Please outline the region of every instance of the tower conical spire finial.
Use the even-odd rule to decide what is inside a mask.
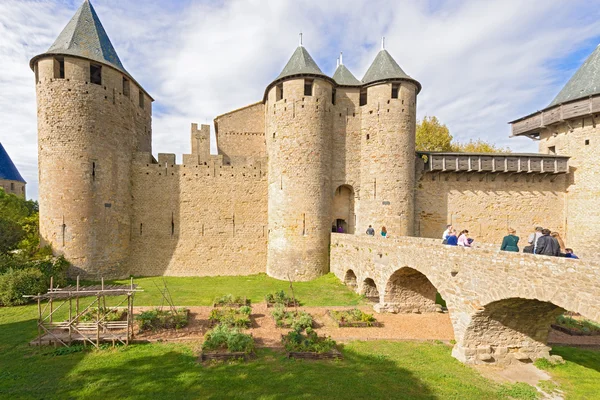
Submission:
[[[385,50],[385,38],[386,37],[382,36],[381,45],[381,50]]]
[[[343,52],[340,52],[340,58],[339,56],[340,65],[343,65]]]
[[[299,46],[303,46],[303,34],[301,31],[299,34]]]

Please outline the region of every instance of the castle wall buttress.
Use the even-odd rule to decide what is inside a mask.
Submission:
[[[543,129],[540,133],[539,149],[540,153],[564,155],[570,156],[569,162],[570,172],[568,176],[565,210],[566,215],[565,238],[566,246],[572,248],[576,254],[587,258],[596,257],[600,252],[600,243],[593,239],[600,235],[600,208],[597,203],[600,198],[600,167],[597,161],[597,156],[600,152],[600,128],[595,125],[599,120],[600,114],[570,120],[568,123],[560,123]]]
[[[35,67],[38,105],[38,128],[40,223],[41,243],[52,245],[54,252],[65,256],[82,276],[118,275],[129,253],[131,202],[131,163],[134,151],[151,151],[151,99],[120,71],[103,64],[100,84],[92,83],[90,77],[90,60],[73,57],[60,57],[64,62],[64,74],[60,72],[58,59],[50,56],[38,60]],[[124,78],[131,82],[125,94]]]
[[[134,198],[131,232],[131,255],[128,261],[127,274],[151,276],[155,275],[188,276],[245,275],[265,272],[267,245],[267,187],[266,172],[260,162],[248,165],[222,165],[219,157],[214,157],[206,165],[197,163],[174,165],[174,155],[159,155],[160,163],[153,163],[151,154],[139,153],[134,164],[132,193]]]
[[[332,200],[331,177],[332,142],[332,83],[320,78],[309,79],[293,78],[273,86],[268,91],[265,110],[266,120],[266,141],[269,160],[268,165],[268,197],[269,243],[267,263],[267,274],[279,279],[310,280],[329,272],[329,244],[331,229],[331,204]],[[309,96],[304,92],[311,81],[312,87]]]
[[[366,88],[367,102],[361,108],[361,182],[359,206],[357,217],[357,228],[359,232],[364,232],[370,224],[377,230],[384,225],[391,236],[413,236],[414,212],[415,156],[416,102],[417,87],[411,82],[399,82],[397,98],[392,98],[392,83],[382,83]]]

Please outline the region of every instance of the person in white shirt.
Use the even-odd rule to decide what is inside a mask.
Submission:
[[[443,244],[446,244],[448,237],[453,229],[452,225],[447,225],[447,227],[445,231],[444,231],[442,236],[443,242]]]
[[[469,240],[468,235],[469,231],[467,230],[463,230],[460,234],[459,238],[458,239],[458,246],[469,247],[471,247],[471,244]]]

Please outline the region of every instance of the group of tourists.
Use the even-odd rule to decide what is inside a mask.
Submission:
[[[470,247],[474,240],[469,237],[469,231],[465,229],[458,233],[456,229],[452,225],[448,225],[442,236],[443,244],[454,246]]]
[[[528,245],[523,248],[523,253],[528,253],[537,254],[560,257],[573,258],[577,259],[578,257],[574,254],[573,249],[566,247],[562,238],[558,232],[538,226],[528,237]],[[504,237],[501,247],[501,250],[519,252],[518,243],[519,239],[514,229],[509,229],[508,235]]]
[[[366,234],[370,236],[375,236],[375,231],[372,226],[373,225],[369,225],[367,231],[366,229]],[[380,232],[381,237],[386,238],[387,236],[387,230],[385,226],[382,226]]]
[[[578,258],[573,252],[572,248],[566,248],[564,242],[559,233],[540,227],[536,227],[534,232],[529,235],[528,240],[528,245],[523,248],[523,252],[528,253],[570,258]],[[465,229],[458,233],[456,229],[451,225],[447,225],[446,229],[442,235],[443,245],[470,247],[473,241],[469,236],[469,231]],[[503,239],[501,246],[501,251],[519,252],[520,250],[518,245],[519,239],[514,229],[508,228],[508,234]]]

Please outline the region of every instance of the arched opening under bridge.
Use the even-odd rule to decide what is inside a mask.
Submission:
[[[390,276],[385,289],[384,298],[384,302],[380,308],[383,311],[398,313],[417,313],[438,312],[442,311],[442,306],[436,303],[437,290],[425,275],[415,269],[408,267],[404,267],[397,270]]]
[[[344,280],[344,284],[354,290],[356,290],[357,286],[357,278],[353,270],[348,270],[345,275]]]
[[[363,283],[361,294],[365,296],[369,301],[376,303],[378,303],[380,299],[379,296],[379,292],[375,283],[373,279],[371,278],[366,278]]]

